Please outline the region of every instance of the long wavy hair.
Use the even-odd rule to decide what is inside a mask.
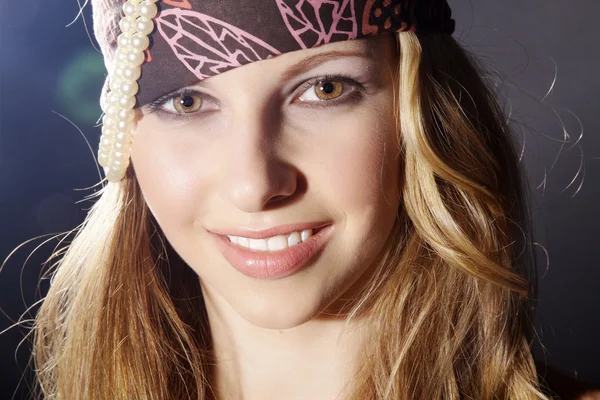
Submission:
[[[364,358],[352,384],[350,399],[547,399],[540,389],[530,349],[532,284],[535,280],[535,257],[532,244],[527,187],[520,168],[514,140],[488,79],[476,62],[451,36],[444,34],[419,35],[407,32],[395,34],[398,46],[398,77],[394,88],[398,140],[401,144],[400,167],[401,204],[382,258],[346,318],[365,317],[371,334],[364,343]],[[215,396],[210,375],[214,361],[209,327],[199,279],[169,245],[144,201],[132,166],[122,182],[105,185],[76,236],[52,273],[51,287],[37,315],[34,330],[34,358],[39,388],[46,399],[210,399]],[[120,15],[100,6],[106,0],[94,0],[96,33],[106,55],[110,53],[110,39]]]

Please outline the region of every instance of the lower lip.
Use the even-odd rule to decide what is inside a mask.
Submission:
[[[264,251],[254,251],[237,245],[229,241],[228,237],[212,233],[216,240],[216,244],[223,255],[234,268],[245,275],[254,278],[271,280],[283,278],[293,274],[303,268],[316,255],[323,249],[333,234],[333,224],[322,228],[307,240],[289,248],[279,251],[268,252]]]

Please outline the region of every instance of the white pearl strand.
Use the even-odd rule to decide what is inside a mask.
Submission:
[[[141,66],[145,59],[145,51],[149,46],[149,40],[148,35],[154,30],[154,23],[152,19],[157,15],[158,11],[156,4],[157,0],[128,0],[123,6],[124,15],[119,24],[122,33],[117,38],[118,43],[109,83],[110,90],[102,107],[104,114],[102,132],[98,157],[98,162],[104,169],[107,180],[111,182],[119,182],[124,177],[130,162],[130,151],[132,135],[135,128],[134,123],[135,114],[133,109],[136,103],[135,96],[139,89],[137,81],[141,74]]]

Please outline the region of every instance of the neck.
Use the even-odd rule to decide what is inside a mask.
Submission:
[[[362,345],[364,338],[364,330],[358,319],[347,324],[343,317],[336,318],[327,316],[317,317],[301,325],[287,329],[267,329],[253,324],[242,317],[221,297],[203,285],[203,290],[211,331],[215,361],[212,373],[212,383],[217,395],[217,400],[263,400],[288,398],[301,399],[342,399],[349,395],[350,384],[358,370]]]

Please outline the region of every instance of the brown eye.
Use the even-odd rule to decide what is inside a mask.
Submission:
[[[182,113],[192,113],[197,111],[201,108],[202,104],[202,98],[197,95],[185,94],[187,95],[181,95],[173,98],[173,105],[176,111]]]
[[[317,82],[315,86],[315,92],[318,98],[322,100],[331,100],[336,98],[340,96],[343,92],[343,86],[344,86],[343,82],[331,80],[325,81]]]

